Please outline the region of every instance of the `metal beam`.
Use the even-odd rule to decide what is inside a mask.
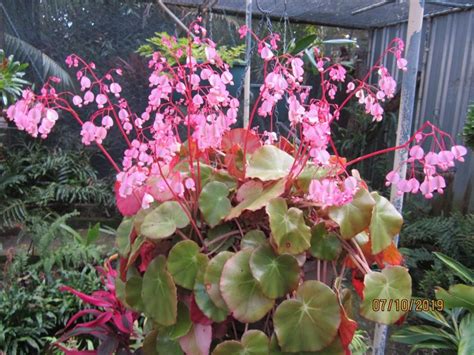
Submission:
[[[376,3],[372,4],[362,8],[356,10],[351,13],[353,15],[359,14],[376,8],[395,2],[395,0],[386,0]]]
[[[407,70],[403,75],[401,94],[401,101],[399,111],[396,146],[407,143],[411,135],[412,126],[415,102],[416,86],[420,51],[421,39],[421,33],[423,21],[424,9],[424,0],[409,0],[409,13],[405,56],[408,61]],[[384,355],[388,326],[377,323],[374,334],[373,355]],[[403,195],[397,195],[396,186],[392,185],[390,199],[395,208],[401,213],[403,208]],[[408,154],[408,150],[400,150],[395,152],[394,169],[399,169],[400,163],[407,160]],[[406,176],[407,167],[404,163],[399,171],[402,178]],[[397,235],[394,242],[397,246],[399,236]]]
[[[458,3],[454,1],[436,0],[426,0],[425,2],[426,4],[430,4],[444,6],[450,7],[461,8],[465,9],[474,7],[474,3]]]

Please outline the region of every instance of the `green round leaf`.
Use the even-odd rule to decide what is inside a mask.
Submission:
[[[340,233],[344,239],[350,239],[367,228],[369,226],[375,201],[370,194],[365,188],[359,188],[352,201],[349,203],[342,206],[329,208],[329,217],[340,226]]]
[[[124,282],[119,278],[121,277],[117,277],[115,280],[115,288],[116,296],[122,304],[128,307],[131,307],[126,303],[125,296],[125,282]]]
[[[183,355],[184,353],[182,350],[180,345],[177,340],[172,339],[167,336],[159,334],[158,335],[157,340],[156,347],[158,354],[159,355]]]
[[[161,334],[166,334],[171,340],[176,340],[183,336],[187,334],[191,328],[192,324],[190,316],[190,312],[187,306],[183,302],[179,302],[177,310],[177,320],[175,324],[163,329],[163,330],[160,329]]]
[[[270,298],[277,298],[282,297],[289,292],[295,289],[298,285],[300,269],[296,258],[288,254],[280,255],[275,254],[271,247],[267,246],[261,246],[254,250],[250,259],[250,268],[253,276],[259,283],[263,293]]]
[[[377,254],[389,247],[393,238],[399,233],[404,220],[401,215],[391,203],[385,198],[381,196],[375,191],[371,195],[376,203],[373,209],[371,220],[369,228],[371,240],[372,253]]]
[[[133,309],[140,312],[144,310],[144,306],[141,294],[142,290],[142,278],[139,276],[133,276],[128,279],[125,285],[125,299],[127,304]]]
[[[224,300],[221,295],[221,292],[219,286],[222,272],[224,264],[235,254],[231,252],[225,251],[218,254],[213,258],[209,262],[206,269],[204,276],[204,282],[207,292],[209,296],[216,306],[222,309],[227,310],[227,306]]]
[[[248,162],[248,165],[246,171],[246,178],[257,178],[263,181],[275,180],[286,177],[289,173],[294,163],[294,158],[282,150],[272,145],[264,145],[256,150],[252,155]]]
[[[249,249],[245,249],[232,256],[225,264],[221,275],[220,288],[222,296],[226,303],[234,318],[244,323],[252,323],[257,321],[264,317],[274,304],[274,300],[265,296],[259,286],[258,281],[253,278],[249,265],[249,261],[252,251]]]
[[[207,317],[216,322],[219,323],[223,321],[227,318],[228,312],[227,307],[223,309],[217,307],[211,299],[207,291],[204,282],[202,274],[201,276],[197,278],[194,288],[194,295],[196,304],[198,307]]]
[[[282,198],[275,198],[267,205],[266,210],[270,218],[270,226],[272,234],[272,238],[276,245],[278,253],[282,254],[286,253],[293,254],[299,254],[310,248],[311,232],[310,228],[306,225],[302,211],[296,207],[287,208],[286,200]]]
[[[126,257],[130,252],[130,247],[131,249],[130,240],[130,236],[132,232],[134,227],[133,218],[125,217],[122,221],[117,229],[116,234],[116,242],[118,251],[121,257]]]
[[[311,243],[310,254],[317,259],[329,261],[334,260],[337,258],[342,250],[342,246],[340,241],[336,234],[332,233],[328,233],[325,227],[324,223],[320,223],[312,228],[311,233]]]
[[[166,201],[151,212],[145,217],[140,229],[141,233],[146,237],[152,239],[161,239],[166,238],[174,234],[177,228],[185,228],[189,223],[189,219],[178,202],[174,201]]]
[[[239,355],[243,353],[244,349],[244,348],[240,342],[233,340],[229,341],[225,341],[217,345],[215,349],[213,350],[212,355]]]
[[[206,222],[212,227],[218,224],[223,218],[227,216],[232,207],[230,201],[227,197],[229,193],[228,187],[222,182],[213,181],[205,185],[200,194],[199,199],[199,208],[203,215]]]
[[[262,331],[256,330],[250,330],[245,332],[241,339],[241,343],[244,348],[244,355],[264,355],[268,354],[269,350],[269,340],[267,336]]]
[[[296,354],[301,355],[345,355],[346,353],[343,347],[339,337],[336,337],[334,341],[330,345],[319,351],[300,351]],[[282,351],[277,341],[277,337],[273,334],[270,341],[269,350],[269,355],[294,355],[294,352],[286,352]]]
[[[240,245],[241,249],[248,248],[254,249],[260,246],[265,245],[269,245],[268,240],[265,234],[265,233],[260,230],[255,229],[248,232],[247,232],[241,240]]]
[[[142,297],[145,308],[145,313],[152,318],[158,323],[162,325],[171,325],[176,322],[177,314],[177,291],[171,275],[166,270],[166,260],[164,256],[160,255],[153,260],[149,265],[143,277]]]
[[[236,340],[226,341],[221,343],[216,347],[212,353],[212,355],[268,355],[269,351],[269,342],[268,338],[262,331],[256,330],[248,330],[242,337],[241,342],[235,341]]]
[[[195,282],[196,276],[199,270],[205,268],[208,260],[206,256],[199,252],[199,246],[194,242],[190,240],[186,240],[179,242],[170,250],[168,258],[167,265],[169,271],[173,277],[175,283],[185,288],[192,290]]]
[[[400,306],[402,302],[410,302],[412,291],[412,283],[411,278],[406,268],[399,266],[385,267],[381,272],[371,272],[365,275],[364,282],[364,290],[363,292],[364,298],[361,304],[361,314],[366,318],[375,322],[386,324],[392,324],[399,320],[406,312],[404,312],[405,307]],[[385,302],[385,306],[381,307],[376,306],[381,302]]]
[[[271,200],[279,196],[284,193],[286,180],[282,179],[269,186],[265,187],[260,194],[252,194],[246,198],[236,206],[232,208],[225,220],[230,220],[239,217],[243,211],[248,210],[252,211],[256,211],[266,206],[269,202]]]
[[[274,325],[279,344],[283,351],[293,352],[314,351],[322,350],[333,342],[337,334],[340,322],[340,307],[335,293],[326,285],[318,281],[306,281],[297,289],[297,299],[286,300],[279,305],[274,315]]]

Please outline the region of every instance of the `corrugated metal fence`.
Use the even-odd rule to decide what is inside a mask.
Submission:
[[[433,17],[425,18],[422,33],[422,52],[420,56],[420,74],[418,83],[414,127],[419,127],[424,121],[428,120],[436,124],[445,131],[451,134],[458,143],[462,142],[462,132],[465,122],[469,103],[474,103],[474,50],[473,43],[474,21],[474,11],[470,10]],[[474,211],[474,153],[470,151],[465,163],[457,165],[457,170],[445,196],[434,202],[437,208],[447,212],[454,208],[464,211]],[[405,40],[407,24],[403,23],[392,26],[371,30],[370,39],[369,63],[373,64],[394,37],[399,37]],[[396,64],[391,56],[384,63],[391,72],[395,73],[396,82],[401,83],[400,71],[396,70]]]

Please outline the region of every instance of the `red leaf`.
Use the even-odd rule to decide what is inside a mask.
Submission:
[[[80,328],[91,328],[104,325],[111,319],[113,314],[110,312],[104,312],[99,315],[93,320],[87,322],[81,323],[76,325],[73,329]]]
[[[130,195],[126,197],[123,197],[119,195],[120,182],[116,182],[114,187],[116,200],[116,204],[120,212],[124,216],[132,216],[136,214],[140,210],[143,197],[144,193],[143,189],[139,190],[137,189]]]
[[[97,354],[97,350],[72,350],[67,348],[61,344],[57,343],[52,344],[63,351],[65,355],[95,355]]]
[[[363,295],[364,286],[363,277],[359,271],[357,270],[352,270],[352,283],[354,288],[356,292],[362,300],[364,298]]]
[[[281,136],[279,141],[278,144],[279,148],[284,151],[291,155],[293,155],[295,152],[295,148],[293,144],[288,140],[285,137]]]
[[[94,309],[85,309],[78,312],[71,317],[67,323],[65,328],[69,328],[76,320],[84,315],[90,314],[97,315],[101,315],[99,314],[103,313],[98,310]]]
[[[236,128],[226,132],[223,137],[221,146],[224,152],[228,152],[232,150],[237,147],[243,150],[244,149],[245,141],[247,138],[246,153],[250,154],[259,148],[262,144],[258,136],[252,131],[242,128]]]
[[[140,257],[141,261],[139,266],[138,267],[139,271],[141,272],[145,272],[150,262],[157,256],[159,251],[157,248],[155,243],[148,241],[147,241],[141,246],[140,251]]]
[[[61,286],[59,291],[67,291],[75,295],[85,302],[92,305],[99,307],[113,307],[113,303],[108,300],[99,297],[87,295],[83,293],[73,289],[71,287],[65,286]],[[98,291],[94,293],[98,293],[100,291]]]
[[[347,317],[345,310],[341,307],[341,322],[338,331],[341,342],[346,351],[348,347],[351,342],[357,328],[358,327],[357,322]]]
[[[126,281],[126,277],[128,260],[127,258],[123,258],[121,257],[119,261],[120,264],[119,265],[120,279],[125,282]]]
[[[130,334],[133,332],[133,328],[132,319],[126,319],[128,318],[126,314],[125,315],[120,313],[115,312],[112,318],[113,321],[116,327],[122,332],[126,334]]]
[[[235,177],[239,179],[244,179],[245,175],[242,168],[243,166],[243,151],[239,149],[236,149],[236,152],[230,152],[226,154],[225,159],[225,164],[229,173],[230,174]]]
[[[397,248],[394,243],[391,243],[391,245],[382,251],[378,256],[381,256],[382,260],[386,263],[390,265],[401,265],[403,262],[403,257],[402,255]]]
[[[214,322],[211,320],[200,310],[195,301],[194,294],[191,298],[190,303],[190,314],[192,322],[204,325],[210,325]]]
[[[230,317],[227,318],[227,319],[220,323],[214,323],[213,326],[213,338],[215,339],[219,339],[224,338],[227,332],[228,328],[229,321]]]
[[[394,323],[394,324],[398,326],[402,325],[405,321],[407,317],[407,314],[404,314],[399,320]]]

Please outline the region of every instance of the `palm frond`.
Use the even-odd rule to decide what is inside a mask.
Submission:
[[[41,78],[44,82],[48,77],[53,76],[60,78],[61,80],[62,89],[74,87],[74,83],[68,72],[57,62],[42,51],[25,41],[19,38],[6,33],[5,34],[5,52],[12,54],[17,58],[24,62],[30,62],[32,66]]]

